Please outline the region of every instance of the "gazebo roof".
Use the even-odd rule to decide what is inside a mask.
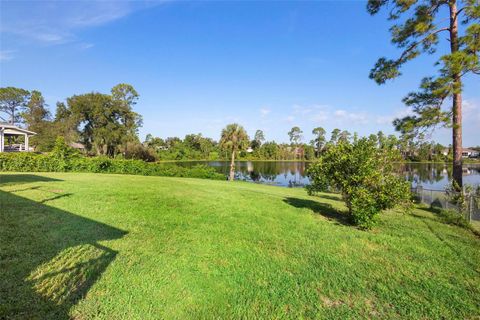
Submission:
[[[30,135],[36,135],[36,133],[32,131],[27,130],[11,124],[5,123],[0,123],[0,132],[1,130],[4,134],[23,135],[25,134]]]

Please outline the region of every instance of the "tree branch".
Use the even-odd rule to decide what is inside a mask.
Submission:
[[[455,13],[455,18],[459,17],[457,16],[467,7],[464,7],[460,9]]]
[[[430,33],[422,39],[419,41],[415,42],[412,44],[405,50],[397,61],[401,62],[406,56],[420,44],[427,40],[430,37],[441,32],[445,31],[449,31],[451,29],[448,27],[443,27],[445,28],[438,29]]]

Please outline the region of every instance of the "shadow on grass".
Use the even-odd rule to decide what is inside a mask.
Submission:
[[[41,203],[42,203],[42,204],[47,202],[62,198],[67,197],[69,197],[73,194],[69,193],[64,193],[66,194],[61,194],[48,198],[44,199],[38,202]]]
[[[432,207],[421,207],[420,211],[421,210],[433,214],[433,217],[429,217],[413,213],[411,215],[414,217],[425,220],[429,220],[438,222],[457,226],[472,231],[476,236],[480,236],[480,234],[476,230],[472,228],[471,224],[465,219],[463,215],[453,210],[445,210],[440,207],[436,207],[430,206]]]
[[[46,177],[29,174],[1,174],[0,172],[0,186],[15,185],[20,185],[26,183],[39,182],[43,182],[60,181],[62,180]]]
[[[341,202],[343,201],[341,197],[339,196],[330,195],[326,194],[321,194],[317,196],[320,198],[322,198],[335,201],[339,201]]]
[[[442,222],[442,217],[437,216],[442,212],[439,209],[434,207],[435,208],[425,208],[419,209],[435,214],[433,215],[437,215],[435,218],[413,213],[410,215],[418,219],[421,219],[433,236],[438,240],[444,245],[449,248],[452,253],[456,255],[458,259],[462,260],[465,264],[469,265],[477,274],[480,274],[480,271],[477,270],[477,266],[472,263],[470,257],[465,257],[462,251],[458,248],[454,246],[446,239],[446,235],[439,232],[432,227],[432,223],[442,223],[453,224],[443,221]],[[474,233],[475,234],[478,236],[478,234]]]
[[[97,242],[118,239],[125,235],[125,231],[43,204],[56,198],[70,196],[68,193],[45,199],[37,202],[0,189],[0,319],[71,319],[70,308],[82,299],[116,256],[117,252]],[[0,186],[39,182],[60,181],[39,176],[18,174],[0,176]]]
[[[311,210],[316,213],[321,215],[342,225],[351,225],[350,221],[346,215],[334,208],[329,204],[322,203],[315,201],[307,199],[295,198],[288,197],[283,200],[284,202],[297,208],[306,208]]]

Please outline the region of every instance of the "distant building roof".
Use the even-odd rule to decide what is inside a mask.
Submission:
[[[72,142],[68,145],[70,145],[70,147],[77,149],[85,149],[85,145],[81,143],[76,142]]]

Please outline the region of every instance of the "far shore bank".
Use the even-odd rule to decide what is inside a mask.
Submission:
[[[226,160],[218,159],[214,160],[208,159],[185,159],[181,160],[159,160],[155,162],[160,163],[169,163],[190,162],[230,162],[230,160]],[[303,163],[308,162],[308,163],[317,161],[319,159],[311,160],[272,160],[250,159],[238,159],[234,162],[293,162],[291,163],[299,162]],[[452,164],[451,161],[444,162],[440,161],[404,161],[402,162],[393,162],[396,163],[421,164]],[[462,164],[480,164],[480,159],[476,160],[468,159]]]

